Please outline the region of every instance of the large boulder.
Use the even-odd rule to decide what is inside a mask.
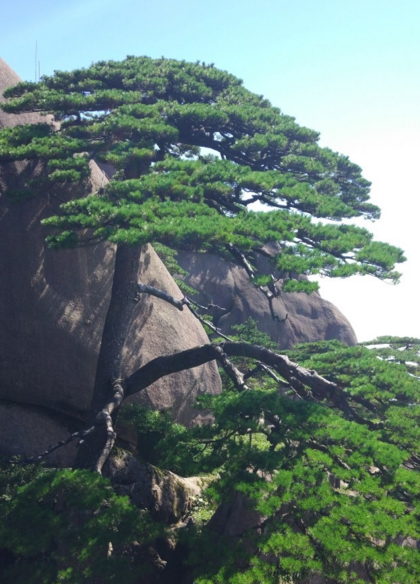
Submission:
[[[280,349],[291,348],[297,343],[336,339],[350,345],[356,344],[357,340],[354,332],[349,322],[335,306],[322,298],[318,293],[285,293],[281,291],[282,278],[286,275],[274,273],[278,280],[274,285],[275,296],[270,303],[266,295],[252,283],[244,268],[210,254],[198,254],[187,252],[178,252],[178,263],[189,274],[183,278],[188,284],[200,293],[193,299],[202,305],[216,304],[218,308],[213,308],[214,321],[220,331],[227,335],[235,333],[232,326],[245,323],[250,317],[256,321],[259,329],[269,335],[278,345]],[[271,274],[270,262],[262,255],[256,255],[254,263],[261,274]],[[277,243],[265,248],[266,253],[273,255],[279,251]]]
[[[90,405],[97,358],[104,321],[109,302],[114,262],[114,246],[103,244],[89,248],[56,252],[48,249],[44,243],[45,231],[39,222],[55,212],[60,202],[97,192],[107,179],[102,170],[92,161],[90,178],[81,184],[64,186],[57,191],[41,193],[21,203],[14,203],[6,194],[8,190],[24,186],[27,179],[42,172],[42,166],[23,163],[3,165],[0,169],[0,371],[0,418],[15,423],[0,424],[0,455],[18,454],[31,455],[43,450],[52,442],[62,439],[83,420]],[[159,355],[168,354],[208,342],[207,337],[199,322],[186,310],[180,312],[170,305],[158,299],[144,298],[137,305],[125,349],[125,370],[130,372]],[[155,383],[135,399],[156,409],[171,409],[175,420],[187,424],[201,419],[201,413],[192,407],[196,396],[204,392],[220,392],[220,379],[214,363],[164,378]],[[155,252],[149,246],[143,249],[139,279],[144,283],[156,286],[175,296],[183,296]],[[11,115],[0,111],[0,128],[23,123],[35,123],[46,120],[35,114]],[[0,92],[21,80],[4,62],[0,60]],[[70,464],[75,452],[69,446],[67,459],[60,451],[52,456],[51,463]]]

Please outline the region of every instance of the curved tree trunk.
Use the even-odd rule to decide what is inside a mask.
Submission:
[[[88,427],[96,425],[96,429],[81,443],[75,463],[75,468],[85,468],[100,472],[106,453],[112,446],[115,437],[112,426],[112,420],[116,418],[116,413],[124,398],[124,393],[121,377],[122,353],[136,304],[136,291],[141,252],[140,247],[123,244],[117,247],[113,282],[110,302],[104,326],[97,365],[93,397],[88,420]]]

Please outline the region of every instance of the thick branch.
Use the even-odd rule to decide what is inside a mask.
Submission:
[[[306,385],[321,398],[331,399],[335,391],[343,393],[335,384],[318,375],[315,371],[308,370],[291,361],[287,356],[277,354],[269,350],[255,345],[239,342],[230,341],[219,345],[228,356],[244,357],[257,360],[274,369],[285,379],[293,385],[293,378]],[[162,377],[175,372],[198,366],[218,358],[217,345],[204,345],[171,355],[158,357],[141,368],[126,379],[126,386],[127,396],[137,393]]]
[[[316,373],[316,371],[306,369],[291,361],[287,356],[278,354],[265,348],[250,344],[238,342],[226,342],[219,345],[204,345],[175,354],[156,358],[128,377],[125,381],[127,396],[132,395],[144,389],[157,380],[169,374],[202,365],[215,359],[224,365],[220,350],[228,357],[242,357],[256,360],[273,369],[304,399],[311,399],[311,395],[304,388],[309,388],[313,398],[320,400],[326,399],[345,414],[347,418],[368,426],[372,429],[379,429],[382,425],[365,419],[352,409],[348,402],[352,397],[334,383],[329,381]]]
[[[301,395],[301,388],[297,387],[299,383],[310,388],[313,396],[317,399],[327,399],[345,414],[347,418],[369,426],[372,429],[378,429],[381,425],[364,419],[349,405],[348,400],[352,397],[334,383],[327,380],[321,376],[316,371],[306,369],[291,361],[287,356],[278,354],[258,346],[245,343],[225,343],[221,346],[228,356],[235,356],[251,358],[262,362],[266,365],[274,368]]]
[[[125,383],[127,397],[141,391],[159,379],[167,375],[202,365],[218,358],[218,354],[215,345],[206,344],[171,355],[157,357],[126,378]]]

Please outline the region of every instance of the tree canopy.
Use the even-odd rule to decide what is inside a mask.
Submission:
[[[54,121],[2,130],[0,141],[0,161],[36,158],[46,160],[47,175],[28,184],[26,194],[32,196],[57,182],[81,180],[89,174],[89,159],[110,164],[116,171],[110,183],[94,196],[69,202],[61,207],[60,214],[44,221],[56,230],[47,240],[56,247],[92,244],[107,239],[116,243],[143,244],[157,242],[183,249],[226,253],[234,248],[245,254],[260,249],[266,241],[280,241],[283,249],[277,258],[277,267],[292,275],[319,273],[335,276],[348,276],[356,273],[369,274],[394,281],[399,278],[393,266],[404,259],[401,250],[384,243],[375,242],[366,229],[336,222],[354,217],[379,218],[379,209],[369,202],[369,182],[362,177],[361,169],[346,157],[318,145],[319,133],[300,126],[265,99],[246,90],[239,79],[210,65],[165,59],[128,57],[122,62],[100,62],[88,68],[46,76],[38,83],[22,83],[6,91],[9,101],[2,107],[8,112],[39,112],[53,115]],[[285,289],[314,288],[317,284],[297,283],[296,279],[285,283]],[[270,213],[252,210],[252,204],[257,202]],[[238,262],[238,255],[230,253],[231,259]]]

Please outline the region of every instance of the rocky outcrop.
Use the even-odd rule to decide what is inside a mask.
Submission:
[[[0,455],[16,454],[18,443],[20,453],[28,456],[44,450],[53,442],[65,438],[76,422],[84,417],[90,404],[97,357],[104,321],[109,301],[114,259],[113,246],[103,244],[92,248],[55,252],[48,249],[44,242],[45,232],[39,221],[55,212],[60,202],[96,192],[107,180],[104,174],[92,161],[90,178],[82,184],[65,186],[53,193],[42,193],[22,203],[14,203],[6,194],[8,189],[21,187],[28,178],[42,172],[42,166],[22,163],[5,165],[0,169],[0,348],[0,416],[6,419],[13,408],[16,424],[0,425]],[[138,302],[125,350],[125,372],[131,372],[152,358],[209,342],[198,321],[186,310],[180,312],[159,299],[144,298]],[[193,409],[194,398],[201,392],[220,392],[220,381],[215,364],[210,364],[161,379],[134,399],[157,409],[171,409],[176,420],[188,424],[201,419],[201,413]],[[170,294],[181,297],[180,291],[152,248],[148,246],[142,250],[141,281],[163,289]],[[24,123],[35,123],[46,119],[36,115],[15,116],[0,112],[0,127]],[[0,92],[21,80],[0,60]],[[51,455],[51,463],[70,464],[74,453],[67,447],[67,458],[63,453]],[[26,419],[23,433],[20,414]],[[41,420],[44,433],[38,431]],[[51,423],[54,411],[58,418]],[[31,437],[31,423],[34,429]]]
[[[139,508],[149,510],[154,518],[168,524],[178,523],[184,519],[190,514],[195,498],[200,495],[206,483],[205,479],[197,477],[183,478],[167,470],[163,470],[141,461],[124,451],[116,451],[108,460],[103,471],[103,475],[110,479],[116,492],[121,495],[129,496],[130,500]]]
[[[280,280],[275,286],[280,294],[272,300],[272,310],[266,296],[250,280],[245,270],[235,264],[210,254],[199,254],[179,252],[178,261],[181,267],[190,274],[183,279],[200,293],[193,299],[202,305],[215,304],[223,310],[215,310],[215,323],[224,334],[233,334],[232,326],[244,323],[250,316],[256,321],[260,330],[267,333],[281,348],[290,348],[298,343],[324,340],[337,339],[349,345],[354,345],[357,341],[355,334],[349,322],[334,305],[320,297],[319,293],[281,293],[281,283],[282,273],[274,274]],[[258,254],[254,263],[261,274],[271,274],[271,268],[267,259]],[[267,246],[266,251],[274,255],[279,246]],[[272,311],[276,318],[273,319]]]

